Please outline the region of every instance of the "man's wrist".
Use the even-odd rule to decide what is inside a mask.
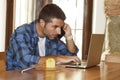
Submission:
[[[73,36],[71,35],[67,37],[66,36],[66,40],[72,40],[73,38]]]

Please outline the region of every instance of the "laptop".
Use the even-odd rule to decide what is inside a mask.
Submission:
[[[81,62],[81,64],[71,65],[73,64],[67,65],[65,66],[68,68],[83,68],[83,69],[95,66],[100,63],[102,50],[103,49],[104,35],[105,34],[91,34],[90,44],[89,47],[87,60],[85,62]]]

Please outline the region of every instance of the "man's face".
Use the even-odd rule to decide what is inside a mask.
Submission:
[[[43,33],[48,37],[51,39],[55,39],[57,36],[61,34],[61,29],[64,25],[64,21],[60,19],[54,18],[53,18],[51,22],[45,23],[43,30]]]

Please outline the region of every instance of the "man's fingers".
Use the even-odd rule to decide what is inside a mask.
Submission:
[[[75,56],[74,60],[75,58],[75,62],[80,63],[81,62],[79,58],[76,56]]]

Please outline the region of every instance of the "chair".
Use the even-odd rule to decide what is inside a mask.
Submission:
[[[0,65],[1,69],[0,67],[0,72],[5,72],[6,70],[6,64],[5,66],[6,60],[6,53],[4,52],[0,52]]]

